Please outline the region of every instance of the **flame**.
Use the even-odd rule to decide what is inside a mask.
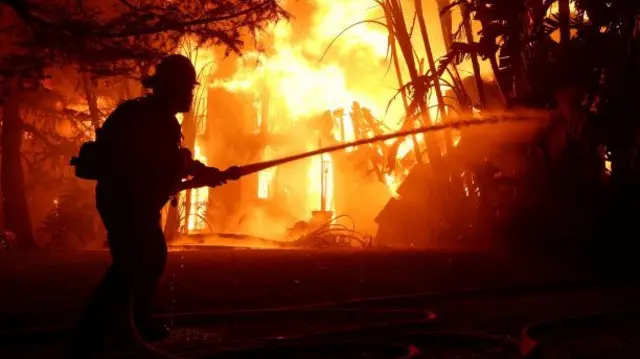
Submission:
[[[354,20],[372,13],[369,2],[359,0],[340,1],[340,6],[326,2],[313,3],[318,7],[312,17],[312,28],[303,39],[297,39],[292,27],[292,23],[280,22],[270,27],[272,48],[267,55],[260,51],[247,52],[237,63],[237,70],[231,79],[215,82],[214,86],[222,87],[235,92],[249,89],[264,81],[273,93],[282,94],[288,114],[294,119],[340,108],[349,108],[353,101],[357,101],[380,115],[384,113],[386,102],[394,92],[393,88],[385,88],[378,83],[373,89],[362,79],[363,86],[355,90],[347,85],[349,75],[343,61],[318,61],[326,47],[339,31],[353,24]],[[356,27],[341,40],[341,45],[335,51],[346,54],[351,50],[356,49],[365,54],[370,54],[373,61],[366,66],[383,65],[387,49],[387,34],[385,29],[364,25]],[[285,1],[284,6],[295,6],[292,1]]]
[[[258,173],[258,190],[257,194],[258,198],[263,199],[269,198],[270,191],[273,181],[277,166],[269,169],[262,171]],[[263,156],[263,160],[269,160],[273,158],[272,151],[271,147],[267,146],[264,151]]]
[[[328,154],[324,154],[320,156],[313,157],[307,174],[308,180],[310,184],[308,188],[308,196],[312,203],[318,203],[311,210],[331,211],[335,213],[335,209],[333,205],[333,188],[334,184],[333,171],[333,164],[331,156]]]
[[[459,145],[461,141],[461,135],[459,130],[452,130],[453,144],[454,147],[460,146]]]
[[[336,141],[345,143],[352,142],[356,140],[354,124],[350,114],[345,113],[342,116],[334,118],[334,125],[332,133],[333,137]],[[352,152],[356,147],[349,147],[344,150],[347,152]]]
[[[409,152],[413,150],[414,146],[413,145],[413,141],[411,137],[407,137],[401,144],[398,149],[397,156],[398,158],[402,158],[406,156]]]
[[[313,16],[316,20],[316,25],[313,30],[312,38],[317,50],[324,51],[324,45],[332,41],[337,32],[352,25],[358,20],[378,17],[383,14],[371,6],[371,2],[359,0],[340,0],[338,6],[337,2],[328,1],[324,2],[318,2],[319,7]],[[385,29],[380,28],[373,26],[355,26],[350,29],[348,35],[340,39],[343,45],[337,50],[347,54],[350,49],[365,46],[378,58],[383,58],[387,56],[388,46],[388,35]]]
[[[390,193],[393,198],[398,198],[400,197],[397,191],[401,183],[396,176],[393,176],[389,174],[384,175],[386,183],[389,189]]]
[[[388,106],[389,100],[395,96],[400,85],[396,76],[386,74],[388,51],[388,30],[377,24],[365,23],[352,27],[327,50],[328,46],[341,31],[359,21],[367,19],[380,19],[383,15],[379,7],[373,7],[369,0],[303,1],[284,0],[282,6],[294,14],[292,22],[279,22],[268,27],[266,32],[258,34],[256,49],[245,49],[242,57],[226,60],[215,56],[213,49],[198,49],[198,61],[194,61],[199,74],[205,74],[208,65],[211,69],[233,68],[209,82],[199,79],[208,88],[222,88],[229,92],[253,96],[253,111],[249,132],[262,135],[284,135],[285,141],[265,144],[257,157],[249,160],[268,160],[280,156],[317,148],[318,137],[344,143],[375,135],[372,131],[364,132],[349,114],[352,103],[357,102],[384,124],[385,131],[396,131],[400,129],[405,111],[402,100],[397,99]],[[300,163],[305,169],[291,175],[280,175],[276,167],[259,173],[257,186],[252,186],[253,198],[272,199],[285,192],[296,208],[298,218],[306,218],[311,210],[335,211],[334,179],[334,160],[340,157],[324,155]],[[420,134],[402,141],[397,150],[397,158],[403,160],[394,173],[383,175],[388,192],[381,195],[398,197],[397,190],[409,172],[411,161],[415,162],[414,143],[418,142],[421,152],[425,150],[426,136]],[[424,3],[433,54],[436,59],[445,54],[444,42],[438,22],[439,18],[436,3]],[[333,128],[325,129],[330,133],[319,133],[320,129],[307,125],[312,119],[330,111]],[[431,90],[427,101],[431,122],[440,123],[446,114],[439,113],[438,99]],[[412,41],[418,62],[427,58],[421,36],[414,36]],[[399,52],[403,82],[409,81],[407,69]],[[194,59],[194,47],[187,44],[181,51]],[[491,71],[489,64],[482,63],[482,77],[490,77]],[[458,146],[460,142],[459,132],[453,131],[453,146]],[[371,145],[372,153],[385,154],[379,145]],[[409,3],[405,11],[409,27],[412,7]],[[206,96],[199,102],[204,108],[202,114],[206,122]],[[461,66],[461,70],[468,72],[471,68],[469,64]],[[421,72],[426,73],[428,66],[421,65]],[[199,226],[194,219],[189,228]],[[347,148],[345,152],[353,152],[357,148]],[[296,13],[298,7],[304,8],[304,12]],[[384,143],[391,146],[395,141],[390,140]],[[192,201],[207,197],[198,195]],[[449,90],[443,83],[443,92]],[[196,139],[196,148],[201,145]]]
[[[371,4],[360,0],[340,1],[340,6],[323,2],[314,3],[316,8],[311,19],[312,24],[305,36],[298,36],[291,23],[281,22],[271,26],[268,39],[271,47],[268,52],[250,51],[236,62],[236,70],[230,78],[214,81],[212,87],[222,87],[228,91],[250,93],[257,88],[266,88],[273,102],[279,103],[279,117],[264,119],[258,109],[258,127],[267,120],[270,132],[288,132],[297,122],[331,110],[334,124],[330,135],[338,142],[349,142],[357,140],[353,120],[348,112],[354,100],[370,110],[378,117],[383,118],[388,100],[394,94],[396,85],[388,81],[384,83],[368,81],[366,77],[360,78],[356,87],[347,85],[354,82],[350,77],[349,66],[345,66],[344,57],[355,51],[368,57],[365,66],[377,69],[384,66],[384,60],[387,53],[387,29],[365,25],[356,27],[340,40],[340,46],[334,47],[334,58],[318,62],[326,47],[340,30],[352,25],[355,19],[379,14],[369,10]],[[333,210],[333,162],[330,155],[311,159],[306,176],[307,188],[306,209],[318,209]],[[258,198],[269,198],[276,181],[287,181],[274,178],[275,169],[258,174]],[[389,109],[389,123],[385,123],[390,129],[398,128],[397,120],[403,110],[396,106]],[[310,140],[305,143],[295,143],[286,151],[291,152],[315,148],[315,140]],[[336,109],[345,109],[344,114],[335,117]],[[284,6],[296,6],[290,1],[285,1]],[[277,183],[284,188],[289,187],[290,183]],[[290,182],[299,182],[298,178],[290,178]],[[347,148],[345,152],[352,152],[356,148]],[[260,106],[261,101],[257,100],[255,105]],[[269,150],[264,151],[265,160]]]
[[[189,216],[187,220],[187,227],[189,232],[206,230],[206,220],[205,222],[206,211],[209,199],[209,188],[207,187],[200,188],[191,190],[190,205],[191,208]],[[207,158],[201,152],[200,146],[196,143],[195,149],[194,158],[207,165]]]
[[[195,67],[198,81],[202,84],[194,89],[194,100],[191,111],[191,115],[194,122],[196,139],[193,150],[195,159],[208,166],[207,158],[202,152],[201,136],[205,133],[208,110],[208,100],[207,91],[209,87],[207,84],[209,76],[216,68],[216,58],[214,52],[207,49],[198,48],[195,41],[190,38],[184,38],[179,47],[179,53],[188,57]],[[190,209],[187,218],[183,219],[186,223],[186,228],[189,233],[202,231],[206,229],[207,225],[205,218],[209,199],[209,187],[194,189],[190,191]],[[177,114],[177,119],[182,126],[185,118],[183,114]],[[186,202],[186,193],[180,194],[180,203]]]

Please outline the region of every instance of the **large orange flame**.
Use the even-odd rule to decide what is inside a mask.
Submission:
[[[318,147],[319,130],[306,125],[306,121],[323,113],[343,109],[345,113],[338,119],[334,117],[330,135],[339,143],[357,140],[353,120],[348,113],[354,101],[371,111],[374,117],[382,121],[387,132],[400,130],[405,109],[401,99],[388,104],[399,88],[398,77],[388,73],[388,30],[379,24],[365,23],[352,27],[327,50],[328,46],[341,31],[362,20],[383,18],[382,10],[369,0],[301,1],[286,0],[282,5],[294,14],[292,22],[280,22],[269,27],[266,32],[257,35],[258,45],[255,50],[247,49],[242,57],[229,60],[218,58],[218,62],[233,61],[231,74],[211,81],[206,86],[254,97],[256,118],[246,119],[255,133],[275,135],[289,134],[290,143],[267,144],[262,149],[259,160],[266,160]],[[279,167],[260,172],[254,198],[269,199],[279,192],[295,193],[299,198],[294,199],[299,211],[298,218],[308,217],[309,213],[316,210],[335,211],[335,158],[328,155],[309,160],[296,175],[281,176]],[[436,59],[445,53],[436,3],[424,3],[426,20],[429,25],[431,46]],[[401,168],[392,174],[383,174],[389,192],[380,194],[385,197],[397,196],[397,189],[409,172],[409,168]],[[442,121],[443,114],[438,113],[437,98],[431,94],[428,98],[429,116],[437,122]],[[397,154],[400,159],[414,151],[414,139],[408,138],[400,144]],[[423,42],[418,35],[412,39],[416,57],[426,59]],[[200,49],[197,53],[209,60],[215,58],[213,49]],[[198,206],[207,195],[198,192],[192,199],[192,206]],[[405,82],[410,79],[401,57],[401,76]],[[408,2],[406,10],[407,23],[411,25],[412,7]],[[424,152],[425,138],[419,134],[415,139]],[[201,224],[195,219],[189,221],[189,228],[200,228]],[[205,61],[198,60],[195,67],[202,73]],[[460,136],[454,132],[453,145],[459,144]],[[483,74],[487,74],[488,66],[483,65]],[[461,70],[468,71],[469,67],[463,65]],[[428,70],[420,65],[422,74]],[[454,21],[459,21],[459,15],[454,15]],[[295,189],[301,185],[307,190]],[[355,151],[352,147],[345,152]],[[267,106],[270,111],[262,111]],[[196,148],[201,145],[196,140]]]

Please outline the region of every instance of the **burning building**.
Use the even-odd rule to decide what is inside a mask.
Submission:
[[[335,177],[332,156],[326,155],[290,165],[272,168],[216,189],[208,190],[206,198],[200,195],[200,200],[206,202],[206,213],[204,217],[211,228],[187,226],[187,230],[194,232],[213,229],[218,232],[234,231],[256,232],[262,235],[281,236],[285,223],[293,224],[315,213],[324,213],[327,221],[335,211],[334,194]],[[270,160],[283,155],[304,151],[334,142],[331,131],[334,126],[317,126],[323,117],[308,119],[299,123],[288,113],[281,99],[270,95],[268,91],[231,91],[227,88],[214,86],[208,90],[208,108],[206,129],[199,139],[199,147],[206,149],[199,155],[222,169],[235,164]],[[281,222],[274,226],[273,221]]]
[[[331,4],[323,2],[285,2],[285,6],[296,17],[290,22],[281,22],[258,34],[255,49],[246,51],[241,58],[226,58],[212,49],[203,48],[184,52],[192,57],[201,76],[194,111],[183,119],[187,145],[193,149],[197,158],[208,165],[223,168],[236,165],[269,160],[334,144],[366,138],[398,130],[403,126],[407,103],[399,100],[388,105],[406,76],[406,69],[397,66],[397,76],[386,76],[389,34],[387,29],[364,24],[334,43],[335,36],[358,20],[380,15],[380,9],[372,9],[368,1],[350,0]],[[218,188],[192,190],[182,196],[179,217],[180,232],[189,234],[231,232],[274,238],[286,237],[287,229],[300,228],[301,222],[327,221],[337,215],[346,214],[354,218],[359,227],[370,233],[376,232],[375,217],[394,196],[412,166],[421,160],[425,152],[426,137],[417,136],[400,141],[388,141],[377,145],[363,146],[270,169]],[[436,57],[444,54],[444,43],[440,30],[429,36]],[[428,117],[438,122],[438,99],[428,95]],[[428,23],[439,22],[436,2],[424,6]],[[421,44],[417,44],[414,51],[422,57]]]

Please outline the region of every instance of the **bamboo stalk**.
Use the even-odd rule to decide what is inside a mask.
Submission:
[[[440,16],[441,29],[447,53],[450,53],[453,42],[452,23],[452,16],[450,11],[448,11]],[[457,67],[455,64],[450,64],[450,75],[453,83],[456,83],[463,87],[463,83]],[[450,5],[450,0],[436,0],[438,8],[438,12],[441,13],[446,7]]]
[[[408,113],[409,109],[409,105],[407,101],[406,91],[403,80],[397,52],[395,34],[395,32],[392,25],[388,27],[389,35],[389,44],[391,51],[391,55],[399,87],[400,87],[401,95],[405,112]],[[423,163],[420,146],[415,135],[412,135],[411,138],[413,143],[413,147],[417,162],[421,165]],[[392,24],[393,20],[388,9],[385,8],[385,16],[388,24]],[[411,121],[411,127],[415,129],[415,121]]]
[[[560,33],[560,42],[561,46],[565,47],[570,40],[570,0],[559,0],[558,4],[559,8],[559,12],[558,13],[559,17]]]
[[[407,28],[403,13],[398,0],[387,0],[386,3],[389,7],[396,37],[406,63],[415,91],[415,100],[419,108],[421,116],[425,125],[431,125],[431,121],[429,114],[428,107],[426,103],[426,89],[419,76],[414,58],[412,45],[407,30]],[[427,151],[431,164],[441,163],[441,153],[436,140],[432,135],[427,145]]]
[[[421,0],[414,0],[419,26],[423,40],[430,69],[432,74],[436,74],[437,70],[429,37],[424,16]],[[438,104],[439,113],[444,123],[448,122],[446,110],[440,85],[440,80],[439,77],[434,80],[434,88]],[[450,130],[446,130],[445,133],[445,146],[448,153],[453,149],[452,139],[452,134]]]
[[[495,84],[497,85],[499,94],[501,98],[500,99],[503,104],[506,108],[509,104],[509,102],[503,91],[504,86],[498,63],[496,57],[495,53],[488,54],[489,61],[493,71],[495,79]],[[480,9],[484,9],[484,0],[476,0],[477,10],[475,11],[483,11]],[[480,22],[483,29],[488,29],[489,25],[486,20],[482,20],[481,18]]]
[[[450,10],[445,13],[440,15],[440,23],[446,50],[448,53],[451,49],[453,41],[452,30],[452,16]],[[450,5],[450,0],[436,0],[438,8],[438,12],[441,13],[446,7]]]

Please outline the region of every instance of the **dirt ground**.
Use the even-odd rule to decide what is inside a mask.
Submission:
[[[460,253],[362,250],[358,251],[331,251],[210,249],[206,251],[182,251],[170,253],[168,266],[158,294],[160,315],[173,324],[172,336],[159,346],[169,353],[194,355],[199,358],[209,358],[211,352],[227,346],[240,347],[271,340],[384,323],[393,323],[400,328],[387,330],[376,339],[385,340],[395,333],[403,333],[405,322],[419,321],[421,329],[486,333],[516,340],[526,324],[553,318],[632,308],[640,298],[640,291],[626,288],[603,288],[590,284],[573,287],[567,284],[590,282],[590,277],[566,261],[552,261],[548,258],[533,259],[515,258],[486,253]],[[67,329],[75,323],[86,299],[96,285],[109,263],[108,252],[30,253],[0,253],[0,358],[62,358],[69,338]],[[42,327],[57,329],[35,336],[15,333]],[[470,356],[460,355],[446,350],[432,358],[470,357],[479,358],[474,351]],[[283,307],[288,310],[252,311],[258,309]],[[314,305],[314,308],[291,308],[299,305]],[[548,287],[531,291],[526,287]],[[119,353],[116,358],[128,357]]]
[[[217,249],[206,251],[192,251],[170,252],[168,265],[159,292],[158,309],[163,312],[191,312],[209,310],[270,308],[283,306],[343,300],[353,298],[517,285],[532,283],[547,283],[579,279],[580,275],[565,264],[554,264],[549,262],[506,258],[490,254],[421,252],[413,251],[347,251],[249,250]],[[109,262],[108,252],[69,252],[28,254],[0,253],[0,328],[5,330],[49,323],[72,322],[81,310],[84,302],[98,282]]]

